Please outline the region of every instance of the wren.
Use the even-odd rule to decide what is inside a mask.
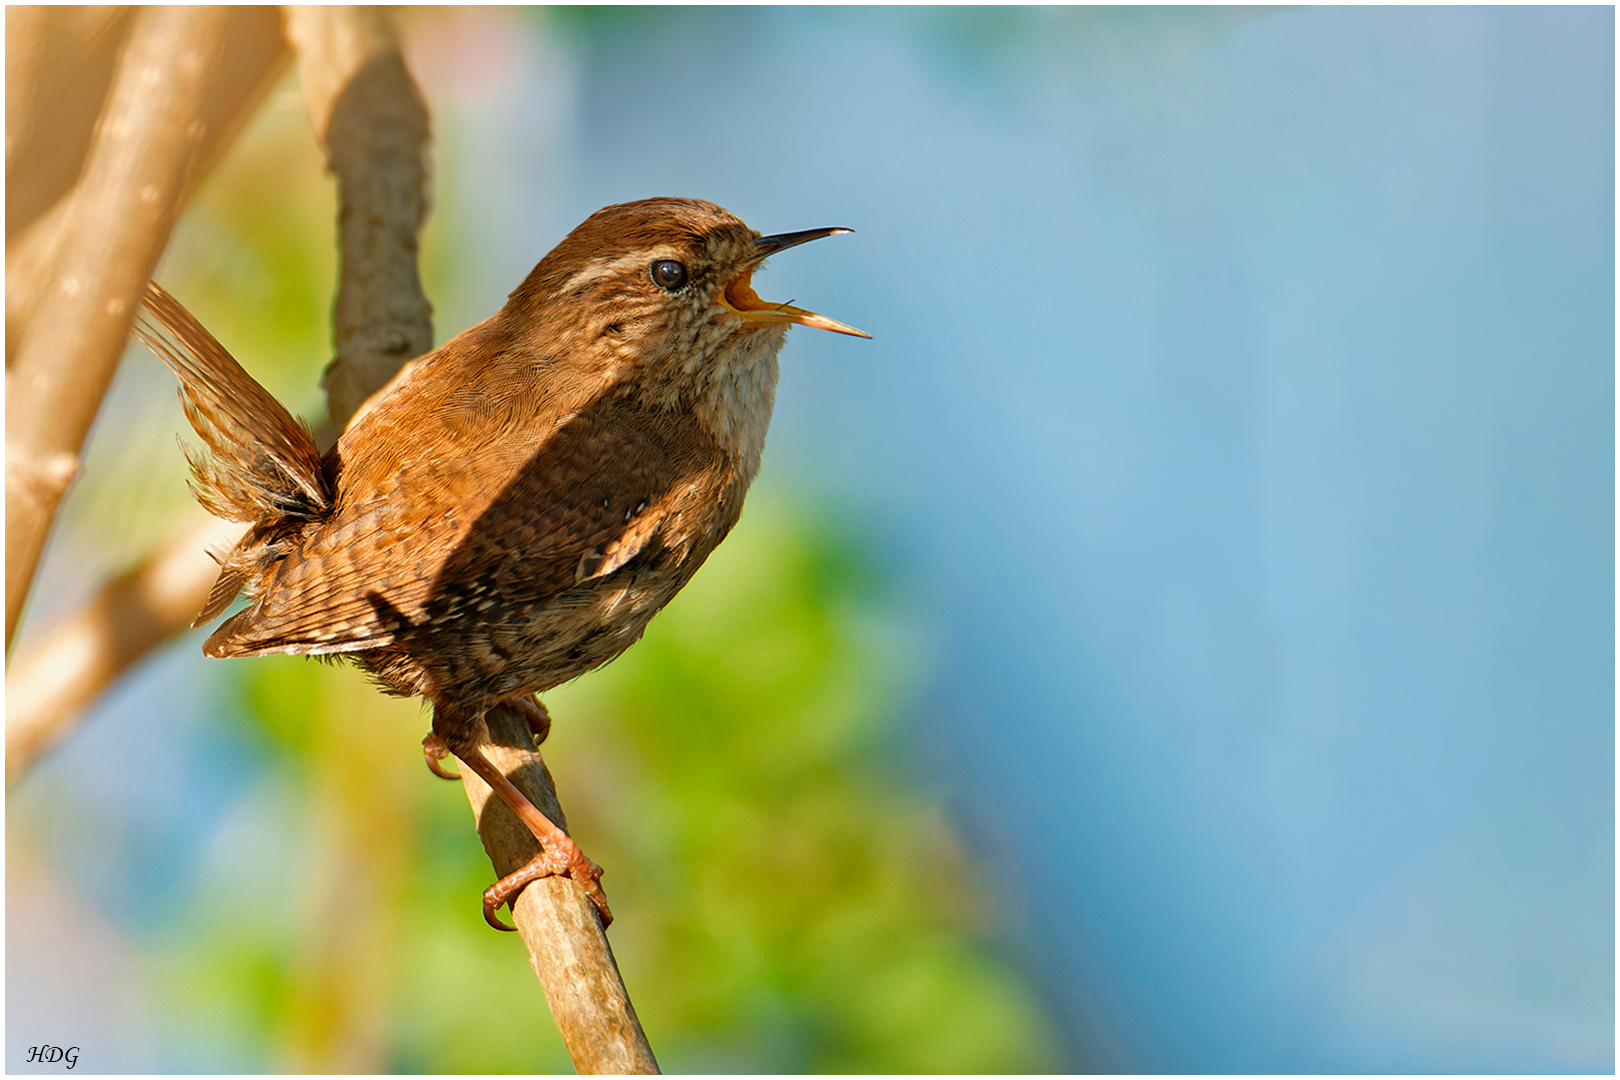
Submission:
[[[251,525],[228,555],[196,626],[216,618],[241,593],[251,601],[206,638],[210,658],[284,654],[352,658],[390,694],[425,697],[432,705],[431,733],[423,740],[430,767],[452,753],[492,787],[542,843],[541,855],[486,890],[483,914],[492,927],[510,929],[495,913],[529,882],[552,873],[571,876],[611,922],[597,867],[482,754],[485,712],[501,702],[523,711],[542,738],[550,719],[534,696],[616,658],[635,642],[738,521],[748,488],[759,470],[787,327],[793,323],[864,337],[863,332],[800,308],[761,301],[750,278],[768,256],[801,243],[851,230],[833,227],[763,237],[724,209],[707,201],[655,198],[603,208],[583,222],[537,265],[494,316],[412,362],[359,411],[328,453],[170,294],[151,282],[134,332],[178,374],[183,409],[204,447],[187,451],[196,497],[212,513]]]

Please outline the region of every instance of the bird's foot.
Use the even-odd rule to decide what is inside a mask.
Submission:
[[[542,703],[533,694],[523,694],[507,699],[504,703],[522,716],[527,723],[537,745],[544,742],[550,731],[551,721],[549,714]]]
[[[499,919],[495,911],[503,904],[509,905],[529,882],[545,876],[565,876],[573,878],[597,910],[604,928],[612,922],[612,915],[600,885],[601,868],[588,859],[566,832],[544,815],[489,759],[477,746],[473,745],[459,750],[457,756],[465,767],[471,768],[514,813],[541,845],[541,852],[519,869],[503,877],[485,892],[483,900],[486,921],[498,930],[515,930]]]
[[[424,757],[428,768],[434,775],[447,780],[459,780],[460,776],[443,768],[439,763],[446,758],[453,755],[446,743],[437,735],[430,732],[423,740]]]
[[[503,922],[497,912],[500,907],[514,902],[518,894],[531,882],[547,876],[568,876],[578,883],[597,910],[604,929],[612,923],[613,917],[600,884],[602,869],[589,859],[570,838],[563,836],[563,842],[549,846],[527,864],[502,878],[485,890],[483,898],[484,915],[488,924],[498,930],[511,931],[517,928]]]

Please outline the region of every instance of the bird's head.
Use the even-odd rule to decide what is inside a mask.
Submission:
[[[753,289],[752,275],[770,255],[812,240],[853,230],[830,227],[765,237],[722,208],[702,200],[655,198],[604,207],[571,232],[512,294],[505,313],[546,365],[570,370],[575,386],[592,394],[631,393],[651,407],[691,414],[732,454],[757,465],[774,399],[778,370],[776,357],[790,325],[797,324],[863,337],[870,335],[824,316],[788,304],[763,301]]]
[[[660,373],[693,375],[739,349],[749,354],[779,349],[786,328],[794,323],[862,337],[870,335],[824,316],[788,304],[763,301],[754,290],[752,276],[770,255],[812,240],[853,230],[829,227],[764,237],[721,207],[702,200],[655,198],[603,208],[578,226],[537,267],[512,296],[513,304],[545,326],[553,340],[602,356],[613,355],[643,377]]]

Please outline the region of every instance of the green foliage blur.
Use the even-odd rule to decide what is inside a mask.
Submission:
[[[1057,1050],[1039,1000],[999,950],[991,884],[976,875],[938,800],[909,774],[895,729],[921,679],[919,634],[862,556],[859,540],[771,486],[769,461],[740,527],[625,658],[546,697],[556,723],[545,750],[575,837],[600,865],[617,918],[610,940],[660,1064],[670,1071],[1026,1072],[1054,1068]],[[418,744],[430,721],[421,704],[382,697],[354,668],[288,658],[235,661],[219,722],[245,730],[261,764],[204,855],[184,907],[143,947],[160,1037],[177,1066],[258,1071],[568,1072],[570,1067],[518,938],[489,931],[481,919],[478,894],[493,879],[461,790],[428,774]],[[332,275],[333,199],[289,78],[201,190],[159,277],[294,410],[319,420],[318,365],[326,356]],[[435,232],[423,257],[442,275],[463,255]]]

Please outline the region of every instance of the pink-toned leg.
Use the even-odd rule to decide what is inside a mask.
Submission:
[[[442,739],[430,732],[423,740],[424,755],[427,766],[434,775],[447,780],[459,780],[461,776],[444,769],[439,763],[445,758],[451,756],[451,752]]]
[[[543,814],[476,748],[458,753],[457,757],[491,787],[540,841],[543,850],[533,860],[498,881],[484,893],[484,913],[487,922],[496,929],[510,931],[516,928],[502,923],[496,912],[501,905],[510,903],[527,884],[541,877],[557,875],[571,877],[579,884],[598,911],[604,927],[610,925],[613,918],[600,885],[601,868],[588,859],[571,838]]]

